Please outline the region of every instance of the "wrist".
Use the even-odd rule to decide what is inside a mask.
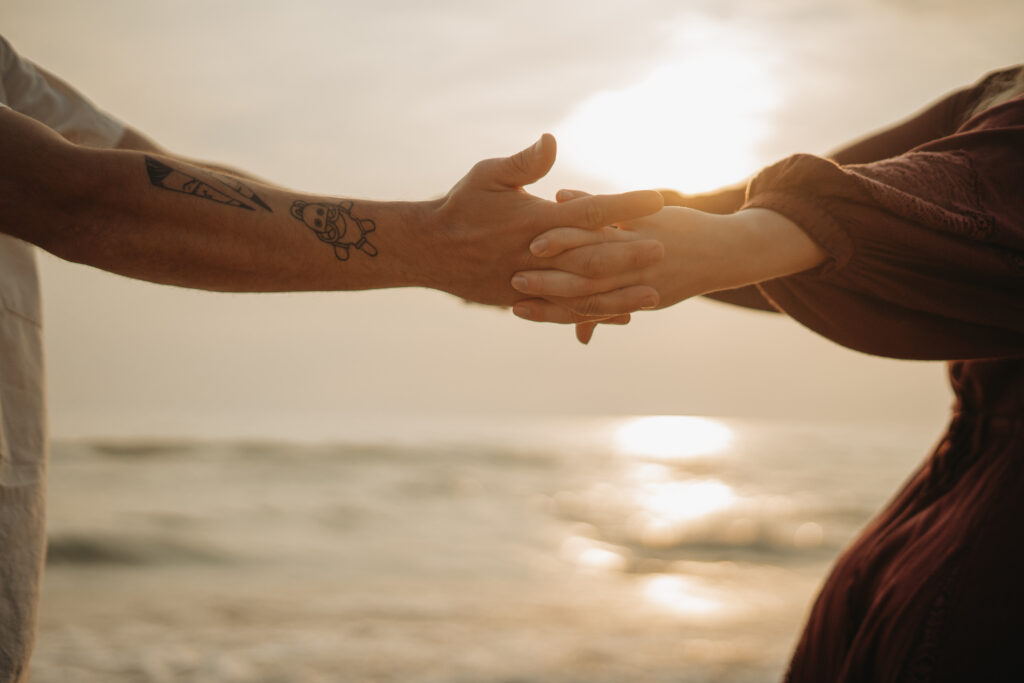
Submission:
[[[401,233],[399,278],[402,286],[437,288],[442,276],[439,267],[437,236],[440,223],[438,211],[440,200],[427,200],[410,202],[396,202],[395,209]]]
[[[827,255],[799,226],[781,214],[767,209],[752,208],[729,214],[717,215],[680,207],[663,208],[663,225],[669,228],[649,235],[662,240],[666,247],[667,257],[651,271],[650,284],[659,290],[663,307],[694,296],[741,287],[804,271],[822,263]]]
[[[665,245],[667,256],[657,268],[656,286],[661,294],[662,305],[671,305],[682,300],[712,292],[742,287],[768,278],[767,274],[771,269],[762,260],[765,239],[754,216],[733,214],[714,214],[683,207],[663,208],[667,228],[659,237]]]
[[[731,274],[730,288],[752,284],[799,273],[820,265],[827,257],[827,253],[794,222],[778,212],[762,208],[748,208],[721,218],[727,222],[736,255],[735,268]]]

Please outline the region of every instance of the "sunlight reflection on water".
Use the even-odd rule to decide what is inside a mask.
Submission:
[[[666,547],[675,545],[683,539],[692,524],[729,508],[737,499],[730,486],[716,480],[699,481],[674,481],[654,482],[643,485],[634,491],[634,499],[638,510],[629,518],[628,527],[632,534],[644,545],[650,547]]]
[[[721,616],[725,611],[725,604],[712,596],[706,586],[701,586],[692,578],[678,575],[658,574],[647,578],[643,585],[642,593],[649,602],[677,613],[689,616],[705,618],[716,615]]]
[[[721,422],[707,418],[688,416],[646,416],[628,419],[615,430],[615,441],[620,452],[627,455],[671,459],[713,454],[723,451],[732,440],[732,431]]]
[[[614,458],[618,464],[609,470],[605,479],[580,492],[563,491],[555,495],[554,501],[566,515],[586,523],[597,538],[602,538],[602,531],[614,530],[614,543],[636,544],[649,549],[672,548],[690,537],[708,533],[707,525],[745,502],[731,485],[709,473],[692,471],[688,462],[700,467],[700,459],[709,456],[717,457],[726,453],[734,439],[733,431],[719,420],[692,416],[638,416],[609,422]],[[575,565],[592,569],[618,571],[630,566],[630,560],[618,546],[585,546],[581,534],[570,537],[563,549],[563,556]],[[738,528],[736,536],[746,539],[751,535]],[[803,534],[812,541],[812,529]]]

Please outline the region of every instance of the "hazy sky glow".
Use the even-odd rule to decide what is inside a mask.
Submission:
[[[820,152],[903,116],[947,91],[1021,58],[1019,29],[1024,20],[1020,2],[745,1],[647,2],[601,7],[587,2],[481,3],[205,3],[69,2],[6,0],[0,8],[0,27],[19,50],[68,79],[104,107],[181,153],[238,165],[277,182],[307,190],[380,198],[425,198],[443,193],[478,159],[513,152],[548,130],[560,137],[560,161],[534,191],[548,197],[561,185],[601,191],[656,185],[698,190],[742,178],[791,151]],[[577,347],[568,328],[531,326],[502,311],[470,307],[439,293],[418,291],[252,296],[208,294],[138,283],[46,257],[43,263],[53,428],[56,434],[198,433],[326,436],[367,415],[547,413],[747,415],[941,420],[948,398],[940,366],[870,359],[825,342],[788,320],[689,301],[672,311],[640,316],[627,329],[600,329],[590,348]]]
[[[765,37],[725,22],[698,15],[675,22],[666,58],[640,79],[619,89],[602,91],[584,100],[557,128],[562,145],[573,150],[571,164],[617,187],[670,187],[689,192],[708,191],[743,180],[758,164],[758,146],[769,134],[768,126],[773,110],[780,106],[781,86],[770,52],[764,48]]]

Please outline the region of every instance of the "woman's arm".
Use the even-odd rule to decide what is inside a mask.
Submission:
[[[660,241],[665,247],[665,258],[646,268],[639,280],[622,275],[613,278],[597,279],[552,269],[518,273],[511,282],[518,291],[538,298],[517,303],[512,310],[520,317],[537,322],[577,322],[576,335],[580,343],[588,344],[595,330],[594,323],[566,318],[570,311],[608,314],[625,309],[614,308],[616,292],[623,296],[638,285],[649,285],[658,291],[658,298],[647,301],[645,308],[663,308],[694,296],[723,293],[732,298],[752,292],[759,294],[751,307],[760,308],[759,301],[767,302],[752,284],[806,270],[822,263],[827,255],[797,225],[782,215],[765,209],[749,209],[730,214],[718,215],[681,207],[666,207],[656,215],[629,223],[627,229],[620,232]],[[576,229],[563,228],[551,231],[530,246],[536,255],[564,258],[593,241],[593,234]],[[560,199],[583,194],[562,191]]]
[[[698,294],[753,281],[777,307],[820,334],[853,349],[890,357],[939,360],[1017,356],[1024,353],[1024,202],[1019,187],[1024,168],[1024,94],[996,106],[967,122],[953,135],[924,144],[907,153],[874,163],[844,166],[818,156],[794,155],[764,170],[751,182],[745,208],[730,216],[717,216],[668,207],[654,218],[632,222],[646,237],[655,234],[666,241],[666,260],[644,270],[640,278],[600,282],[603,286],[647,284],[661,291],[661,306]],[[586,278],[546,271],[519,274],[513,283],[519,290],[576,308],[598,308],[603,297]],[[548,303],[532,301],[519,309],[531,319],[559,320]],[[567,232],[561,246],[569,246],[583,236]],[[538,238],[551,245],[551,235]]]
[[[655,215],[628,223],[626,232],[661,242],[665,249],[665,258],[645,268],[639,278],[625,274],[609,278],[594,278],[554,269],[537,270],[518,273],[512,283],[517,290],[528,295],[555,299],[560,306],[537,299],[517,304],[514,309],[518,316],[541,322],[565,322],[563,308],[591,312],[608,312],[601,302],[609,298],[605,292],[640,284],[651,286],[659,291],[659,300],[650,308],[664,308],[691,297],[740,287],[808,270],[822,263],[827,255],[800,227],[780,213],[762,208],[745,209],[731,214],[717,215],[681,207],[666,207]],[[563,228],[550,231],[530,246],[537,257],[554,257],[593,242],[592,234],[578,229]]]
[[[1016,76],[1021,66],[990,73],[971,86],[949,93],[920,111],[893,125],[846,144],[825,156],[842,165],[870,163],[897,156],[927,142],[953,134],[965,120],[973,104],[991,88],[995,88],[1003,80]],[[671,190],[661,190],[666,206],[682,206],[713,214],[724,214],[739,211],[746,199],[747,182],[707,193],[690,195]],[[753,309],[777,312],[776,308],[755,285],[706,293],[708,297],[727,303]]]
[[[891,126],[845,145],[826,156],[840,165],[870,163],[898,156],[931,141],[953,135],[969,117],[974,106],[994,90],[998,90],[1006,80],[1014,80],[1022,67],[1018,66],[989,73],[972,85],[949,93],[915,114]]]

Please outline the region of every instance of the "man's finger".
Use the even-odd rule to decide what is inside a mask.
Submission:
[[[560,203],[568,202],[568,201],[582,197],[590,196],[590,194],[581,190],[561,189],[556,194],[556,201]]]
[[[630,314],[598,315],[592,316],[584,315],[543,299],[527,299],[513,304],[513,312],[517,317],[536,322],[545,322],[563,324],[593,323],[623,325],[628,324],[631,318]]]
[[[597,323],[577,323],[575,327],[575,334],[578,341],[585,345],[589,344],[597,325]]]
[[[653,214],[662,208],[664,200],[657,191],[642,190],[613,195],[602,195],[584,196],[554,205],[551,209],[552,213],[552,224],[588,228],[599,228]]]
[[[658,305],[659,299],[657,291],[647,286],[632,286],[609,292],[571,299],[529,299],[518,302],[513,306],[513,312],[519,317],[539,322],[582,322],[615,318],[638,310],[654,308]]]
[[[474,169],[480,181],[486,186],[497,188],[517,188],[534,183],[548,173],[554,163],[557,152],[556,138],[546,132],[532,145],[509,157],[490,159],[478,163]]]

